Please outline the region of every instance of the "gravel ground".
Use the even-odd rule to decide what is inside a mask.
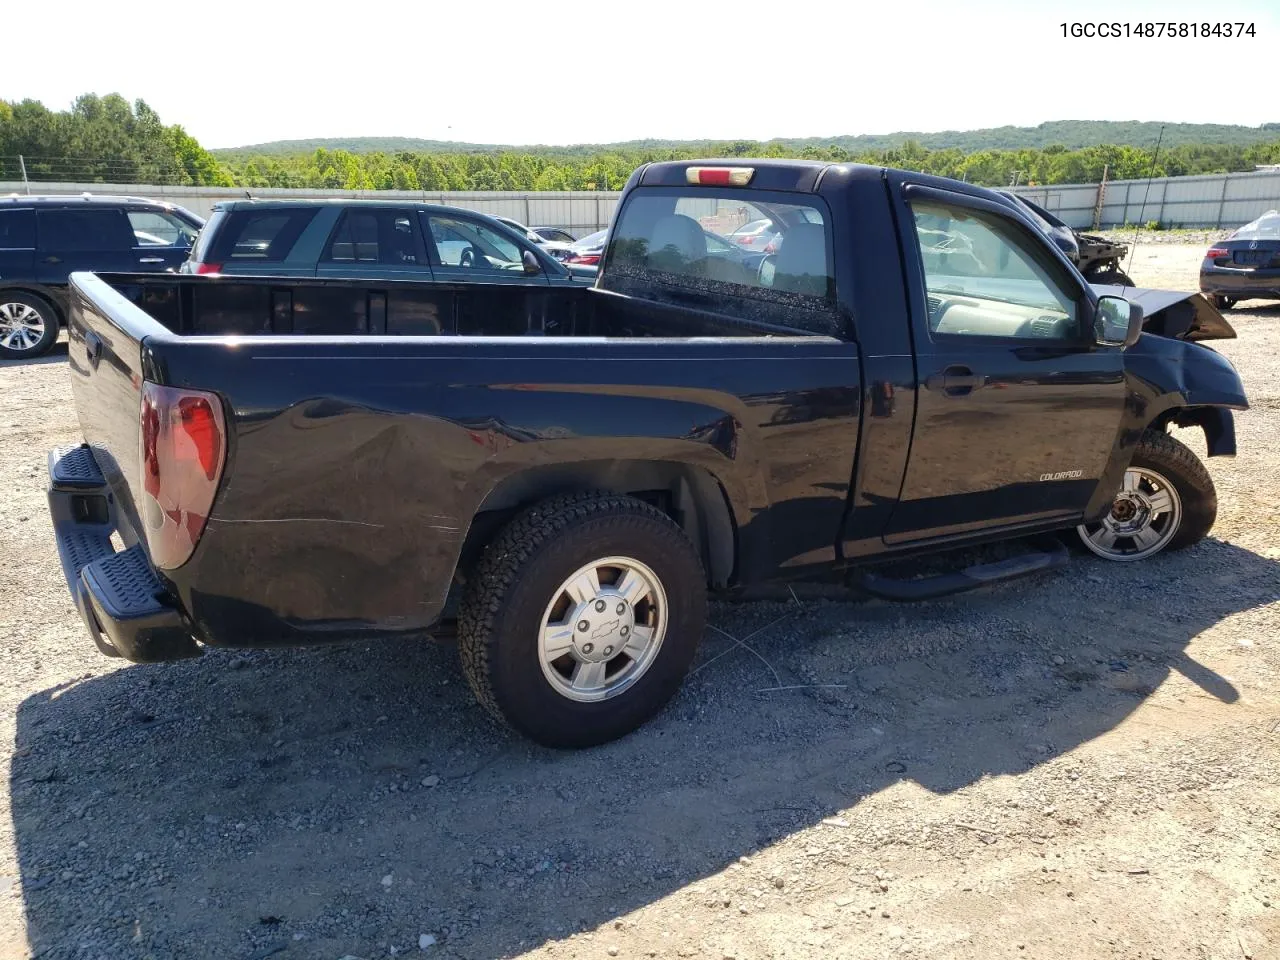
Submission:
[[[0,366],[0,531],[1,721],[11,742],[0,827],[0,957],[366,958],[402,953],[456,957],[961,958],[1280,958],[1280,445],[1280,308],[1249,302],[1229,314],[1241,337],[1220,347],[1242,370],[1254,408],[1237,418],[1240,457],[1209,462],[1221,499],[1215,536],[1191,550],[1127,566],[1078,557],[1064,572],[919,606],[862,603],[829,590],[801,591],[797,600],[716,605],[696,673],[660,718],[623,742],[576,754],[545,751],[495,729],[471,699],[450,648],[427,642],[278,653],[214,652],[197,661],[141,667],[100,658],[88,640],[62,585],[43,498],[45,450],[78,439],[63,352],[36,364]],[[1131,267],[1137,282],[1193,289],[1202,245],[1142,244]]]

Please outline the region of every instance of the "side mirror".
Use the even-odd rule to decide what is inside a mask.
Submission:
[[[541,263],[532,251],[525,250],[522,255],[523,272],[527,275],[539,275],[544,271]]]
[[[1136,343],[1142,331],[1143,311],[1141,306],[1121,297],[1111,296],[1103,296],[1099,298],[1094,319],[1094,337],[1097,344],[1103,346],[1116,346],[1129,347]]]

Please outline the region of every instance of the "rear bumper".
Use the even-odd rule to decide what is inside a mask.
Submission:
[[[103,654],[136,662],[155,662],[198,656],[202,651],[180,609],[155,573],[141,544],[135,543],[131,530],[118,529],[122,540],[131,545],[117,552],[110,537],[118,528],[112,495],[87,446],[50,451],[48,499],[62,571],[72,598],[95,644]]]
[[[1200,278],[1201,293],[1221,295],[1237,299],[1259,298],[1264,299],[1280,299],[1280,270],[1274,269],[1249,270],[1226,268],[1201,269]]]

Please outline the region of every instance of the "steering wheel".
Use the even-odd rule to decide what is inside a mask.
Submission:
[[[465,267],[488,267],[488,262],[478,250],[473,246],[468,245],[462,252],[460,256],[460,266]]]

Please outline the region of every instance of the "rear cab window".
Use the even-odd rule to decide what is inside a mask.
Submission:
[[[274,208],[245,210],[215,211],[200,236],[195,253],[195,259],[202,262],[232,262],[257,263],[285,261],[303,232],[317,213],[317,207],[305,207],[293,209]]]
[[[840,336],[845,333],[836,302],[829,212],[823,200],[815,195],[726,188],[640,187],[631,192],[615,224],[599,286],[634,298],[687,307],[807,333]]]

